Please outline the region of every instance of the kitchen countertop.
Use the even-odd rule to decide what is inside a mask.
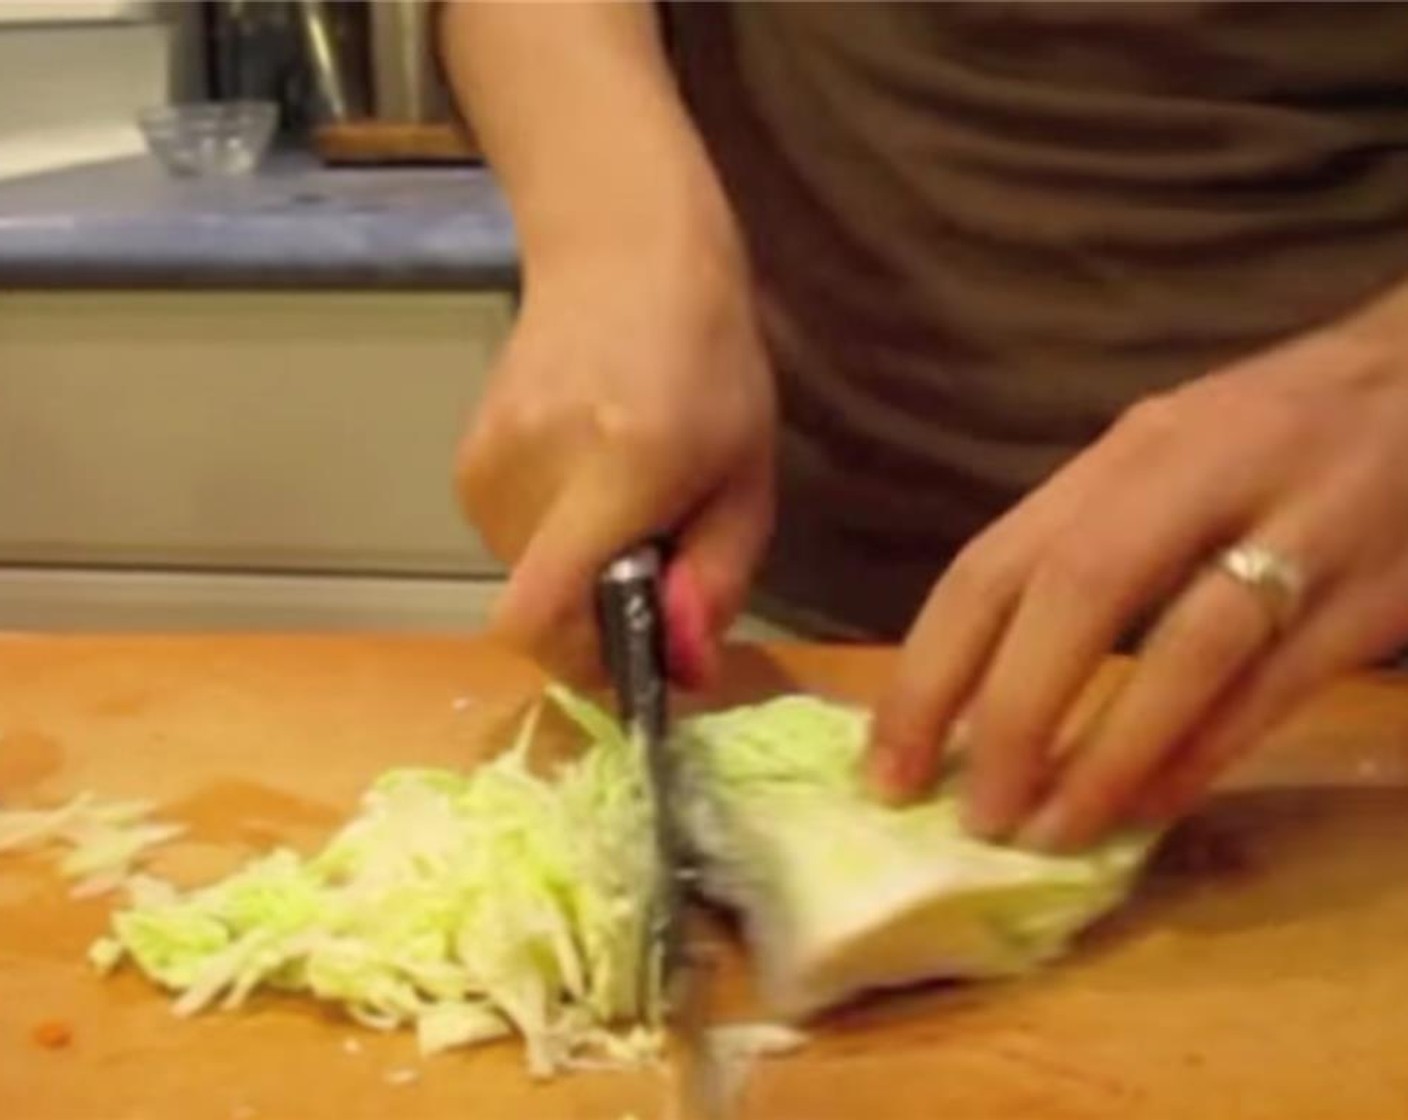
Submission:
[[[273,156],[256,176],[234,179],[174,179],[146,157],[95,164],[0,182],[0,282],[10,287],[155,288],[284,288],[298,286],[388,288],[505,288],[514,284],[517,271],[516,241],[508,208],[490,173],[480,168],[328,169],[306,156],[291,153]]]

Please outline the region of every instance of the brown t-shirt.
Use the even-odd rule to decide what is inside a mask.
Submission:
[[[1343,3],[985,3],[681,4],[668,11],[682,85],[748,234],[784,404],[783,513],[764,586],[796,607],[863,635],[899,635],[953,550],[1102,431],[1131,402],[1345,313],[1408,274],[1408,5]]]

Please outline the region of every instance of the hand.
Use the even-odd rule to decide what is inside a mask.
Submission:
[[[1135,407],[1102,438],[971,544],[936,585],[910,633],[892,683],[878,707],[869,762],[874,783],[896,799],[911,796],[935,779],[944,736],[960,713],[968,718],[965,818],[976,833],[1055,850],[1082,847],[1123,821],[1170,821],[1193,806],[1218,774],[1327,676],[1387,654],[1408,636],[1408,344],[1356,322],[1299,340]],[[1205,563],[1219,550],[1239,540],[1268,546],[1300,567],[1307,592],[1283,635],[1254,591]],[[1134,670],[1091,727],[1079,729],[1075,706],[1096,667],[1131,625],[1164,604]]]
[[[610,555],[652,534],[669,531],[679,548],[665,585],[673,676],[687,686],[710,676],[717,639],[739,608],[772,522],[774,406],[771,378],[752,316],[745,271],[729,251],[679,254],[637,245],[572,254],[530,275],[525,306],[458,454],[457,481],[463,507],[495,554],[514,567],[491,628],[562,676],[594,677],[598,667],[590,594],[597,573]]]

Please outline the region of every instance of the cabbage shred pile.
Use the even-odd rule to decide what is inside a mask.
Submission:
[[[111,934],[93,945],[89,958],[104,971],[128,959],[155,981],[179,994],[174,1009],[186,1016],[210,1007],[237,1008],[261,986],[336,1003],[364,1025],[387,1030],[413,1025],[424,1053],[481,1043],[517,1031],[525,1042],[530,1072],[540,1077],[573,1066],[640,1061],[660,1051],[660,955],[648,952],[654,887],[660,877],[642,749],[609,716],[563,689],[551,688],[548,695],[588,736],[590,747],[549,780],[531,773],[527,761],[538,714],[531,716],[510,750],[471,772],[407,768],[386,773],[366,792],[360,813],[311,858],[277,849],[221,882],[188,892],[144,875],[129,882],[130,905],[113,915]]]

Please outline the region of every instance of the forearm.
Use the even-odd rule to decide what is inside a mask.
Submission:
[[[441,14],[441,49],[449,79],[511,201],[529,269],[581,249],[596,253],[604,242],[630,250],[635,242],[682,253],[698,253],[702,241],[732,246],[732,225],[720,186],[674,86],[651,4],[613,2],[560,4],[451,2]]]

